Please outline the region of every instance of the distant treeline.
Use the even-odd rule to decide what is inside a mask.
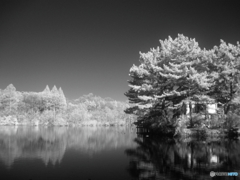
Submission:
[[[17,91],[15,87],[11,84],[5,88],[7,89],[0,90],[0,124],[3,125],[17,124],[50,125],[121,125],[130,123],[134,120],[133,116],[125,114],[123,110],[129,107],[128,103],[120,102],[114,100],[110,98],[103,98],[92,95],[94,94],[85,95],[75,100],[67,100],[62,89],[61,88],[57,89],[55,85],[51,91],[48,86],[41,92],[21,92]]]

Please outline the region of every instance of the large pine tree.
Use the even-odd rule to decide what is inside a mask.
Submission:
[[[134,65],[130,70],[130,75],[132,78],[129,82],[130,90],[125,95],[129,98],[129,102],[135,104],[126,110],[127,113],[141,114],[141,120],[148,117],[147,124],[157,127],[163,124],[174,124],[171,121],[174,116],[179,115],[179,112],[186,103],[190,104],[194,101],[201,101],[204,99],[208,98],[212,100],[207,94],[209,88],[213,85],[216,74],[207,71],[207,66],[208,60],[205,54],[205,50],[201,50],[194,38],[190,39],[180,34],[174,41],[171,37],[164,41],[160,40],[161,46],[155,49],[151,49],[148,53],[140,53],[140,65],[138,66]],[[168,116],[171,108],[172,116]],[[155,116],[162,118],[151,118]]]

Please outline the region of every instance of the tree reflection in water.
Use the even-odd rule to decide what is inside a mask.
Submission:
[[[49,163],[56,165],[56,163],[60,163],[63,158],[66,151],[72,149],[85,153],[91,156],[92,154],[100,152],[104,150],[115,149],[122,147],[125,148],[130,147],[134,147],[133,140],[136,136],[133,130],[127,127],[80,127],[76,128],[64,127],[44,127],[12,126],[0,126],[0,162],[3,162],[4,165],[9,168],[13,165],[16,160],[23,159],[41,159],[46,166]],[[126,133],[132,131],[132,133]]]
[[[135,148],[127,149],[125,152],[130,158],[128,170],[133,179],[139,179],[143,180],[152,179],[187,179],[191,180],[202,179],[211,179],[210,174],[211,171],[220,172],[238,172],[240,175],[240,142],[237,140],[209,140],[205,141],[189,140],[178,140],[155,137],[146,137],[142,136],[135,139],[135,142],[139,145]],[[239,179],[239,175],[238,177],[214,177],[218,179]]]

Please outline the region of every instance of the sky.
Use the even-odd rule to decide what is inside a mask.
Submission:
[[[0,0],[0,89],[5,89],[9,84],[13,84],[18,91],[31,91],[38,92],[43,91],[47,84],[51,88],[55,85],[62,88],[67,98],[76,99],[83,95],[91,93],[103,97],[109,97],[121,101],[128,101],[124,94],[128,90],[129,70],[133,64],[139,65],[139,52],[148,52],[151,48],[155,48],[160,45],[159,40],[164,40],[170,36],[175,39],[179,33],[191,38],[195,38],[201,48],[211,49],[215,45],[220,45],[220,38],[228,43],[235,44],[240,40],[240,12],[236,1],[204,0],[134,0]]]

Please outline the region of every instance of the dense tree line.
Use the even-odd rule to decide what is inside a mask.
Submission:
[[[96,125],[96,123],[102,123],[107,125],[116,124],[126,124],[126,122],[131,121],[133,117],[125,114],[124,109],[128,107],[128,104],[123,102],[118,102],[108,98],[105,99],[100,97],[95,96],[92,94],[86,95],[75,100],[67,100],[62,89],[55,86],[50,90],[48,86],[41,92],[21,92],[17,91],[15,87],[11,84],[4,89],[0,91],[0,124],[43,124],[47,125],[51,124],[60,125],[73,125],[82,124],[84,121],[87,124],[91,123]]]
[[[129,103],[133,103],[131,107],[125,110],[126,113],[138,115],[139,123],[145,123],[146,127],[159,128],[169,126],[174,127],[179,122],[178,119],[184,112],[186,105],[189,105],[190,111],[193,103],[205,104],[210,103],[219,103],[223,105],[225,114],[227,114],[233,105],[239,104],[239,94],[240,86],[239,82],[240,74],[240,44],[234,45],[228,44],[222,40],[219,46],[214,46],[211,50],[201,49],[195,39],[191,39],[180,34],[174,40],[170,37],[164,41],[160,39],[160,47],[154,48],[146,53],[140,53],[140,66],[133,65],[130,70],[130,74],[131,80],[128,81],[130,88],[125,94],[129,99]]]
[[[87,95],[85,95],[73,101],[69,101],[68,106],[68,114],[73,118],[70,118],[74,121],[76,119],[80,119],[78,118],[85,120],[87,119],[96,120],[96,122],[103,122],[106,124],[130,123],[136,118],[134,116],[130,116],[124,113],[124,110],[129,107],[128,103],[116,101],[110,98],[104,98],[97,96],[96,96],[91,93]]]
[[[9,115],[18,113],[22,114],[29,113],[41,113],[47,110],[56,111],[56,112],[65,110],[67,106],[66,99],[64,94],[61,88],[57,89],[55,85],[50,92],[48,85],[43,92],[22,92],[16,91],[16,88],[11,84],[5,88],[2,92],[1,90],[0,99],[0,103],[1,113],[4,114]]]

